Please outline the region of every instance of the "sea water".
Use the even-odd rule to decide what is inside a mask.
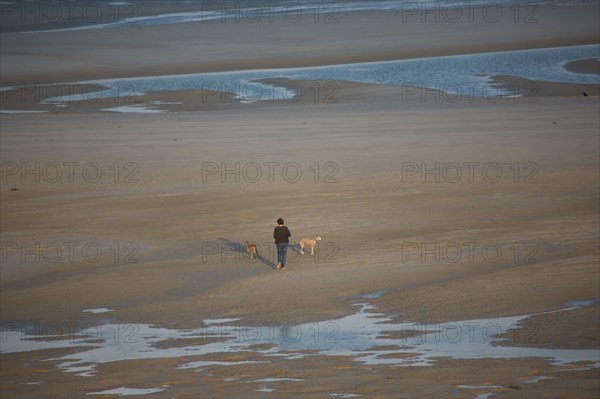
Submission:
[[[197,356],[201,359],[180,364],[177,368],[199,370],[209,367],[269,362],[272,357],[285,361],[312,356],[347,356],[359,363],[370,365],[413,366],[432,366],[437,358],[474,359],[544,358],[556,365],[566,365],[585,361],[589,367],[600,367],[600,349],[569,349],[535,348],[535,330],[521,332],[519,342],[527,345],[516,347],[500,345],[503,340],[497,336],[510,330],[519,331],[520,323],[533,315],[478,319],[430,324],[398,321],[377,311],[372,304],[358,303],[356,312],[338,319],[303,324],[287,323],[248,324],[236,319],[220,319],[205,320],[202,327],[191,329],[173,329],[143,324],[115,324],[89,325],[77,331],[72,326],[69,334],[58,334],[56,327],[42,331],[31,325],[24,328],[18,323],[2,323],[0,353],[11,353],[54,349],[80,348],[79,352],[48,359],[54,361],[64,371],[87,377],[95,375],[98,364],[131,360],[190,357]],[[246,353],[251,360],[232,361],[202,360],[204,355]],[[540,314],[569,311],[592,304],[595,300],[570,304],[559,310]],[[180,343],[176,346],[167,345],[175,340]]]
[[[58,28],[52,28],[50,24],[40,24],[20,33],[39,31],[61,31],[120,28],[213,21],[218,20],[225,22],[244,22],[273,21],[277,18],[294,22],[304,19],[336,23],[343,14],[352,12],[392,10],[412,15],[429,10],[440,10],[440,18],[455,18],[459,8],[464,15],[473,15],[476,7],[488,7],[484,17],[493,23],[499,12],[515,15],[517,9],[530,16],[537,14],[536,9],[543,5],[563,5],[594,4],[598,0],[484,0],[332,0],[328,1],[304,0],[266,0],[262,1],[240,0],[164,1],[95,1],[83,2],[76,7],[72,1],[53,1],[50,7],[43,2],[5,1],[0,2],[5,18],[20,18],[24,21],[23,15],[34,13],[38,9],[41,14],[53,17],[49,22],[65,22],[67,18],[80,13],[84,15],[76,23]],[[176,6],[179,10],[175,12],[156,12],[150,15],[141,10],[153,4],[169,5],[166,9]],[[98,13],[110,14],[111,18],[98,18]]]
[[[271,101],[280,100],[295,102],[302,94],[302,88],[294,82],[287,83],[281,80],[316,80],[324,82],[346,81],[368,84],[401,86],[409,96],[413,87],[434,90],[459,96],[496,98],[500,96],[511,96],[515,94],[510,88],[500,88],[490,78],[497,75],[511,75],[533,80],[563,83],[586,84],[600,84],[600,75],[575,73],[564,68],[565,64],[576,60],[589,59],[600,60],[600,44],[527,50],[507,51],[390,61],[345,64],[314,67],[230,71],[226,72],[171,75],[132,78],[96,80],[70,83],[89,87],[81,94],[73,94],[45,99],[45,103],[61,104],[73,101],[91,101],[103,98],[121,98],[141,96],[151,92],[163,92],[183,90],[198,90],[204,102],[210,99],[224,100],[222,93],[231,93],[241,102]]]

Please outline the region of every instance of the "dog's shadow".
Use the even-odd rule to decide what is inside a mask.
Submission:
[[[288,250],[292,250],[294,252],[298,254],[302,254],[300,250],[300,245],[296,243],[292,244],[291,242],[288,246]]]
[[[246,258],[248,261],[252,262],[247,252],[245,243],[242,243],[230,240],[226,238],[219,237],[219,240],[223,242],[226,246],[226,249],[229,251],[240,253],[242,257]],[[259,261],[263,264],[271,268],[272,269],[276,269],[276,265],[270,261],[266,258],[261,255],[260,247],[257,247],[257,255],[255,259]]]

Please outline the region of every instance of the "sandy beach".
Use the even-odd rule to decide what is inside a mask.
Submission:
[[[291,81],[305,93],[296,100],[241,103],[228,94],[206,98],[194,90],[155,92],[118,103],[133,106],[160,101],[168,112],[152,114],[104,112],[100,109],[116,106],[111,99],[54,106],[39,104],[44,96],[5,96],[1,109],[51,112],[0,115],[2,172],[1,192],[1,396],[8,398],[114,397],[122,387],[125,397],[170,398],[440,398],[591,398],[600,389],[600,268],[600,142],[599,85],[534,81],[515,76],[494,76],[495,85],[534,85],[537,91],[521,97],[485,98],[437,96],[402,87],[339,81]],[[334,64],[598,43],[597,5],[539,6],[536,23],[515,23],[513,13],[495,23],[422,23],[419,16],[390,10],[336,14],[337,24],[282,21],[231,24],[214,21],[100,30],[2,34],[2,86],[64,83],[110,78]],[[286,272],[277,271],[272,235],[277,217],[285,218],[294,242],[321,235],[315,255],[303,254],[291,244]],[[494,325],[482,341],[466,339],[460,350],[451,349],[458,331],[465,337],[481,325]],[[572,73],[597,74],[597,59],[566,65]],[[248,259],[244,244],[247,240],[258,245],[259,259]],[[29,344],[26,335],[42,347],[37,350],[8,350]],[[315,96],[315,88],[327,91],[330,101]],[[438,339],[423,332],[438,328]]]

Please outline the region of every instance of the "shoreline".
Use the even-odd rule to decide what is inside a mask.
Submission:
[[[2,85],[31,82],[46,83],[58,81],[67,82],[137,76],[149,76],[271,68],[288,68],[417,58],[586,44],[597,44],[600,30],[594,19],[600,5],[540,7],[537,24],[516,23],[507,17],[497,23],[475,22],[422,24],[419,19],[402,22],[402,17],[392,12],[376,11],[349,13],[339,23],[329,24],[304,22],[293,24],[278,20],[271,23],[245,23],[231,24],[209,21],[200,25],[194,24],[162,25],[144,28],[107,30],[98,32],[82,31],[75,36],[67,32],[43,34],[21,34],[3,33],[0,37],[3,49],[2,66]],[[321,45],[304,45],[314,34],[328,38]],[[268,50],[264,49],[262,38],[265,34],[274,38]],[[364,38],[364,31],[371,26],[377,26],[378,33]],[[65,64],[51,54],[59,54],[72,61]],[[292,41],[275,33],[282,29],[286,30]],[[44,73],[37,70],[37,64],[45,65]],[[371,43],[376,39],[379,44],[374,48]],[[218,43],[229,43],[219,45],[211,40],[219,38]],[[353,45],[348,47],[348,40],[353,40]],[[560,32],[555,31],[556,26],[561,26]],[[425,36],[421,28],[427,28]],[[404,38],[399,44],[397,37]],[[106,47],[107,42],[116,44]]]
[[[270,83],[300,90],[289,98],[279,99],[272,98],[247,102],[235,97],[235,93],[218,91],[190,90],[147,92],[143,95],[123,98],[97,98],[86,101],[71,101],[63,104],[20,101],[26,90],[20,89],[9,94],[13,101],[3,102],[0,117],[18,117],[20,113],[27,115],[42,113],[65,115],[86,113],[90,114],[107,113],[131,115],[144,113],[191,112],[207,112],[225,109],[261,108],[296,107],[333,104],[340,102],[355,103],[366,100],[381,103],[386,100],[412,107],[422,104],[445,102],[451,104],[463,104],[501,102],[536,102],[543,98],[600,97],[600,85],[561,83],[531,80],[513,76],[498,75],[490,77],[491,81],[490,86],[498,91],[473,92],[447,93],[437,89],[418,86],[366,84],[346,81],[328,80],[267,79]],[[509,90],[515,93],[500,95],[500,90]]]
[[[490,61],[485,58],[496,57],[500,63],[504,58],[522,60],[527,51],[491,52],[464,56],[436,57],[425,59],[385,61],[370,63],[331,65],[316,68],[283,70],[276,69],[235,71],[210,74],[170,75],[111,80],[8,87],[3,89],[1,106],[3,114],[33,113],[38,112],[66,113],[95,112],[156,113],[176,111],[214,110],[234,106],[260,105],[307,104],[311,98],[315,102],[361,101],[361,94],[365,98],[376,98],[381,91],[391,100],[394,92],[402,102],[414,103],[419,96],[423,102],[434,96],[437,103],[441,98],[449,102],[466,102],[497,101],[503,98],[521,97],[528,101],[537,101],[539,97],[595,97],[600,95],[600,84],[586,82],[594,80],[589,77],[600,65],[595,59],[582,59],[567,61],[590,53],[589,47],[575,46],[529,50],[538,53],[546,53],[562,66],[563,72],[546,73],[547,80],[539,79],[535,80],[490,70]],[[447,78],[442,81],[435,80],[436,72],[420,75],[415,70],[417,64],[438,71],[440,63],[449,63],[472,68],[461,77],[456,67],[452,68],[446,64]],[[369,74],[398,74],[399,69],[414,76],[412,81],[432,82],[428,84],[404,83],[391,79],[371,84]],[[523,65],[521,73],[532,76],[531,65]],[[367,69],[361,74],[345,75],[356,68]],[[572,83],[574,73],[581,73],[580,83]],[[325,81],[317,76],[331,77]]]
[[[212,20],[218,20],[223,23],[243,22],[260,23],[267,19],[272,22],[276,17],[282,17],[289,22],[297,23],[303,19],[322,20],[328,23],[337,23],[341,17],[358,12],[391,12],[406,15],[403,20],[416,16],[424,22],[428,19],[455,23],[463,19],[465,10],[469,21],[474,23],[475,17],[484,18],[489,22],[497,22],[498,15],[483,14],[480,6],[471,6],[470,2],[447,4],[442,3],[432,4],[407,4],[394,7],[388,3],[382,8],[373,8],[373,5],[338,9],[337,6],[312,4],[301,6],[292,2],[270,4],[270,8],[252,2],[236,3],[231,6],[210,4],[199,7],[188,1],[170,1],[168,8],[163,4],[157,5],[152,1],[141,0],[135,3],[123,2],[114,2],[99,5],[93,17],[77,7],[63,7],[70,12],[65,20],[60,3],[56,7],[56,18],[50,18],[50,15],[36,15],[37,18],[25,18],[24,12],[34,13],[32,9],[8,8],[3,26],[2,33],[50,33],[62,31],[95,30],[120,26],[125,28],[145,26],[170,25],[189,22],[206,22]],[[500,4],[492,2],[495,13],[506,12],[510,9],[507,5],[520,7],[512,13],[514,18],[518,22],[519,12],[528,12],[522,20],[535,24],[539,6],[556,6],[549,0],[532,5],[515,3]],[[571,3],[560,3],[562,7],[589,5],[594,3],[588,0],[587,2]],[[34,11],[50,11],[50,7],[46,9],[39,8]],[[175,19],[167,22],[163,19],[171,17]],[[21,18],[10,19],[18,14]],[[457,15],[449,15],[452,11]]]

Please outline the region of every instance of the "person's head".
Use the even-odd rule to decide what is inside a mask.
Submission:
[[[280,217],[277,221],[277,224],[280,225],[284,225],[284,220],[281,218]]]

